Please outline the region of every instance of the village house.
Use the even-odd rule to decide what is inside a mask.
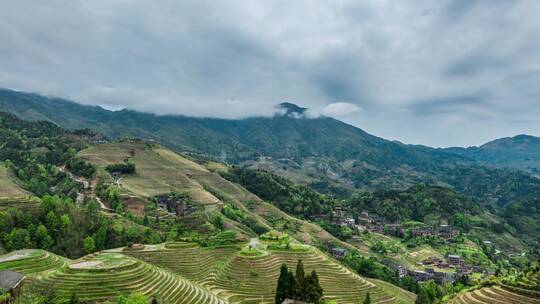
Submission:
[[[290,299],[286,299],[280,304],[311,304],[309,303],[297,300]]]
[[[373,225],[369,226],[369,231],[377,233],[383,233],[384,230],[384,226],[382,225]]]
[[[373,222],[373,221],[370,217],[368,213],[369,212],[363,211],[360,216],[359,219],[359,224],[364,225],[362,226],[367,226]]]
[[[0,303],[1,304],[8,304],[15,303],[22,293],[22,288],[24,281],[26,277],[22,274],[13,271],[7,270],[3,270],[5,271],[0,271],[0,293],[7,292],[9,295],[6,300]]]
[[[343,218],[347,216],[347,209],[343,207],[335,207],[332,212],[333,216],[339,218]]]
[[[339,218],[338,220],[338,224],[342,226],[354,227],[355,226],[355,222],[354,218]]]
[[[438,234],[441,238],[448,239],[453,238],[459,235],[460,231],[455,229],[450,225],[440,225]]]
[[[449,263],[442,261],[439,263],[435,265],[439,268],[449,268]]]
[[[111,177],[115,180],[117,180],[121,178],[122,176],[122,172],[118,171],[114,171],[110,173]]]
[[[189,206],[184,200],[177,198],[171,195],[160,195],[156,197],[158,207],[167,211],[169,215],[174,216],[184,216],[192,212],[193,207]]]
[[[427,227],[423,228],[416,228],[411,230],[411,233],[413,237],[421,237],[434,236],[434,232],[432,228],[430,227]]]
[[[401,224],[397,223],[392,223],[394,224],[385,224],[384,228],[385,232],[385,234],[390,235],[395,235],[400,236],[404,234],[404,230],[401,228]]]
[[[473,272],[473,266],[471,265],[464,265],[456,269],[459,274],[465,275],[472,274]]]
[[[396,272],[396,274],[400,279],[406,276],[408,272],[406,268],[398,264],[388,261],[382,261],[383,264],[392,269]]]
[[[449,284],[454,282],[455,280],[455,275],[454,273],[446,272],[434,272],[434,278],[433,276],[434,281],[438,284]]]
[[[408,273],[408,275],[412,277],[413,280],[417,282],[420,281],[427,281],[434,277],[433,276],[433,275],[434,274],[423,271],[415,270],[409,270]]]
[[[448,255],[448,258],[447,258],[449,265],[457,266],[458,265],[462,265],[463,263],[463,261],[459,255]]]
[[[342,258],[346,255],[347,251],[346,249],[338,247],[334,247],[336,248],[332,248],[331,253],[334,258]]]
[[[423,266],[424,265],[433,265],[437,266],[444,262],[440,259],[434,256],[432,256],[422,261]]]
[[[402,278],[406,276],[407,274],[407,269],[404,267],[400,265],[396,265],[398,266],[395,268],[397,272],[399,278]]]

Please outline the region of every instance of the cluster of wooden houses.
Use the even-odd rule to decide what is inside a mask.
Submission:
[[[381,218],[375,215],[371,215],[367,212],[363,211],[358,220],[358,225],[355,226],[361,231],[366,230],[377,233],[396,236],[404,236],[410,231],[411,236],[415,238],[418,237],[439,237],[446,240],[453,238],[459,235],[460,231],[454,228],[450,225],[431,226],[425,225],[425,226],[406,229],[399,223],[387,223]]]
[[[424,270],[410,270],[400,265],[394,264],[388,265],[396,271],[400,279],[408,275],[415,281],[425,281],[433,279],[436,283],[441,284],[452,283],[464,275],[469,275],[473,273],[481,273],[485,276],[496,274],[491,270],[487,270],[480,266],[467,265],[459,255],[448,255],[446,261],[443,260],[437,257],[430,257],[421,262],[420,264],[425,267]],[[436,271],[435,267],[439,269],[452,268],[456,271]]]
[[[157,204],[158,208],[162,209],[167,212],[171,216],[185,216],[195,211],[195,207],[192,206],[184,199],[169,194],[167,195],[159,195],[155,197]]]

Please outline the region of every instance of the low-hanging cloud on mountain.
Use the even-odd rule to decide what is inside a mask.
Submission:
[[[115,109],[124,107],[161,114],[173,113],[198,116],[237,118],[255,115],[273,115],[276,104],[286,100],[310,108],[310,112],[339,118],[381,136],[406,142],[436,145],[456,145],[479,144],[492,138],[520,133],[540,134],[540,92],[540,40],[535,39],[540,29],[540,3],[534,0],[516,1],[467,0],[451,1],[239,1],[145,1],[141,0],[51,1],[20,0],[3,3],[0,17],[0,86],[70,98],[86,104],[98,104]]]

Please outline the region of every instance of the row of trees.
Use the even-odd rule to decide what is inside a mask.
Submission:
[[[282,264],[278,280],[275,298],[275,303],[280,304],[286,299],[292,299],[317,304],[321,303],[323,295],[323,289],[319,283],[319,280],[315,269],[306,277],[303,265],[302,260],[298,260],[296,268],[296,275],[289,271],[286,264]]]
[[[8,251],[26,248],[38,248],[52,251],[58,254],[73,257],[78,257],[91,252],[125,245],[131,242],[160,242],[159,238],[152,229],[138,226],[134,224],[128,225],[117,225],[115,220],[102,215],[96,202],[90,201],[83,205],[77,205],[69,198],[62,199],[58,196],[45,195],[41,200],[40,207],[30,212],[23,212],[19,209],[12,208],[5,211],[0,211],[0,242]]]
[[[135,164],[132,162],[127,160],[122,163],[114,164],[113,164],[106,166],[106,170],[109,172],[120,172],[123,174],[131,174],[135,173],[136,169]]]

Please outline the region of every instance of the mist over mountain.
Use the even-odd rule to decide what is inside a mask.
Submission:
[[[275,115],[271,117],[256,117],[234,120],[229,119],[201,118],[174,115],[162,116],[129,110],[110,111],[97,106],[85,106],[68,100],[3,89],[0,93],[0,104],[4,110],[29,120],[47,120],[71,129],[89,128],[113,138],[130,136],[156,140],[178,151],[201,154],[231,163],[249,162],[252,166],[278,171],[283,169],[302,180],[310,180],[308,176],[327,177],[343,185],[372,188],[387,187],[403,188],[419,182],[439,182],[440,168],[452,165],[475,163],[489,165],[514,167],[532,171],[537,170],[540,157],[538,138],[530,136],[521,136],[497,140],[478,147],[438,149],[386,140],[369,134],[361,129],[326,116],[310,116],[308,109],[289,102],[279,104]]]

